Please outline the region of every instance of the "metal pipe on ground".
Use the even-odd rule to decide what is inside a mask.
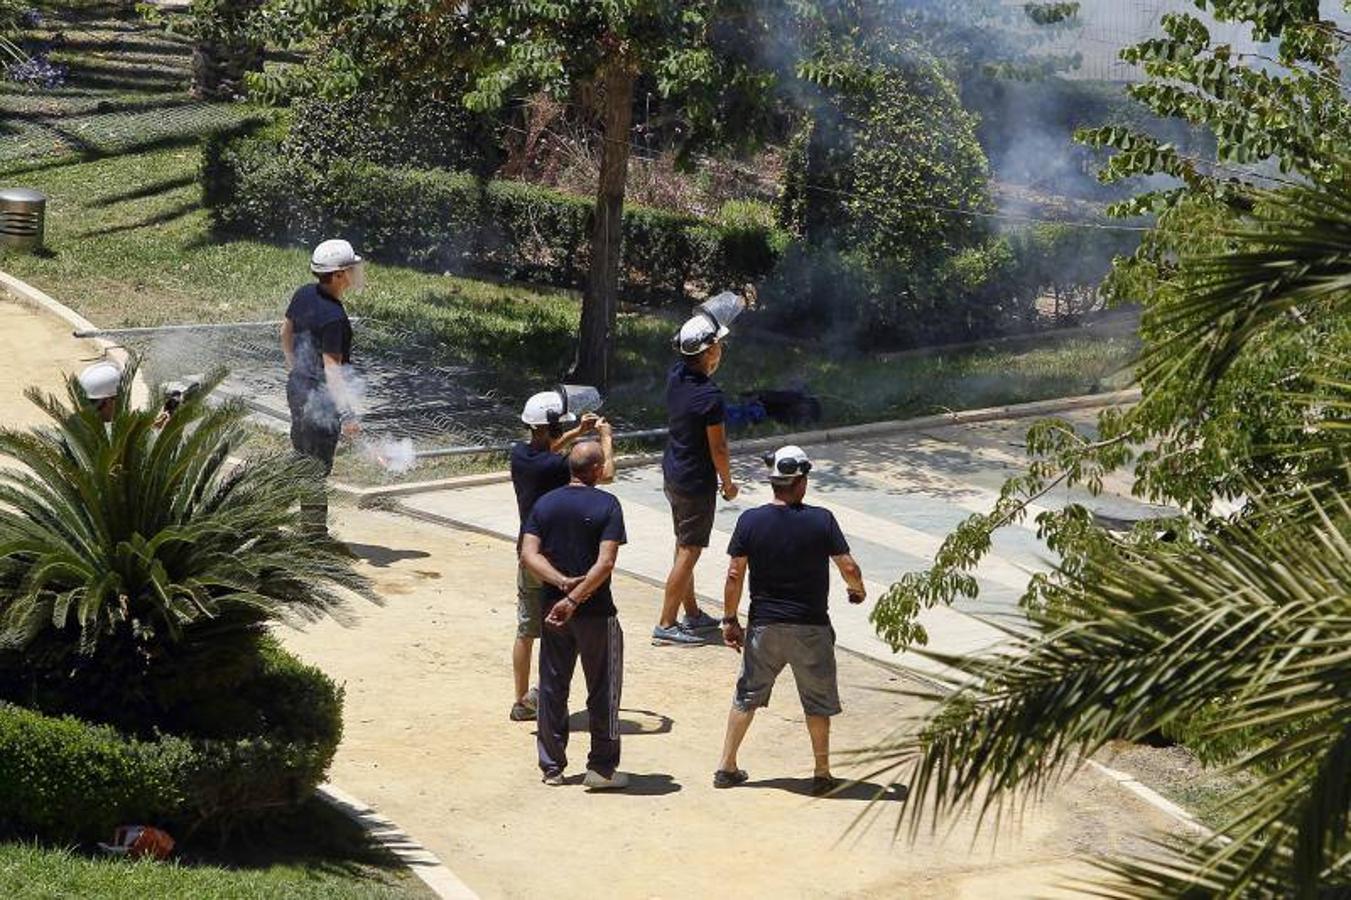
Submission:
[[[280,327],[284,320],[266,320],[262,321],[208,323],[173,324],[149,326],[84,330],[73,331],[74,338],[84,339],[158,333],[269,327]],[[352,317],[349,321],[356,323],[364,321],[362,317]]]

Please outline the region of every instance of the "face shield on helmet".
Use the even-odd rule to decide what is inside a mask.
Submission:
[[[673,346],[684,356],[695,356],[726,337],[730,331],[730,325],[747,307],[746,300],[731,292],[724,292],[695,307],[693,316],[686,321],[673,341]]]

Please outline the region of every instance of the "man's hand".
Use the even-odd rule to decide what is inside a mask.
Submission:
[[[586,413],[580,418],[577,431],[581,434],[586,434],[595,431],[602,420],[596,413]]]
[[[561,627],[569,621],[577,610],[578,604],[568,597],[564,597],[555,603],[546,616],[546,623],[554,627]]]
[[[359,421],[355,419],[348,419],[342,422],[341,431],[343,437],[349,438],[354,438],[361,433],[361,427]]]
[[[862,590],[856,590],[850,589],[847,593],[849,603],[855,605],[863,603],[866,598],[866,591]]]
[[[606,418],[598,418],[595,424],[595,429],[603,436],[613,436],[613,427]]]
[[[720,625],[722,635],[726,644],[737,652],[740,653],[744,644],[745,633],[743,628],[739,621],[725,622]]]
[[[722,496],[724,500],[729,502],[735,500],[739,493],[739,486],[734,482],[729,481],[723,484],[722,489]]]
[[[573,590],[585,580],[585,576],[572,576],[570,577],[565,577],[557,586],[560,592],[568,596]]]

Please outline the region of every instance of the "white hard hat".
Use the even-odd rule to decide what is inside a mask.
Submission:
[[[334,239],[325,241],[317,246],[312,254],[311,271],[315,274],[322,274],[340,271],[353,267],[363,262],[363,258],[356,254],[351,244],[345,240]]]
[[[807,475],[812,470],[812,462],[801,447],[794,445],[788,445],[764,456],[764,460],[770,471],[770,482],[780,484],[786,484],[798,477]]]
[[[683,355],[694,356],[726,337],[730,331],[729,325],[747,308],[746,300],[731,292],[724,292],[696,307],[694,316],[685,322],[673,342],[676,349]]]
[[[88,367],[78,376],[78,380],[87,397],[94,401],[110,399],[118,395],[123,372],[119,366],[109,361],[102,361]]]
[[[683,324],[673,343],[678,351],[684,356],[696,356],[726,336],[730,332],[726,326],[717,326],[708,318],[702,315],[696,315]]]
[[[554,422],[570,422],[576,417],[564,412],[564,402],[558,391],[552,390],[534,394],[527,400],[521,415],[522,422],[533,427],[548,425]]]

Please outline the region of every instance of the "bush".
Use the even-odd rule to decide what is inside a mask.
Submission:
[[[520,182],[488,181],[444,170],[395,168],[370,162],[333,160],[323,166],[285,154],[273,128],[271,133],[223,136],[212,141],[204,155],[203,192],[216,232],[307,245],[339,232],[380,260],[454,272],[481,273],[572,287],[581,285],[588,266],[592,202]],[[754,281],[770,272],[787,240],[770,222],[713,223],[664,211],[631,206],[625,209],[621,289],[636,301],[682,298],[691,284],[710,290]]]
[[[142,739],[70,716],[55,717],[0,701],[0,821],[21,831],[57,841],[107,839],[117,825],[134,823],[162,825],[180,836],[206,824],[223,824],[263,810],[302,802],[323,779],[341,737],[341,689],[317,669],[305,665],[268,640],[259,647],[254,673],[233,696],[201,698],[200,717],[210,737],[184,734]]]

